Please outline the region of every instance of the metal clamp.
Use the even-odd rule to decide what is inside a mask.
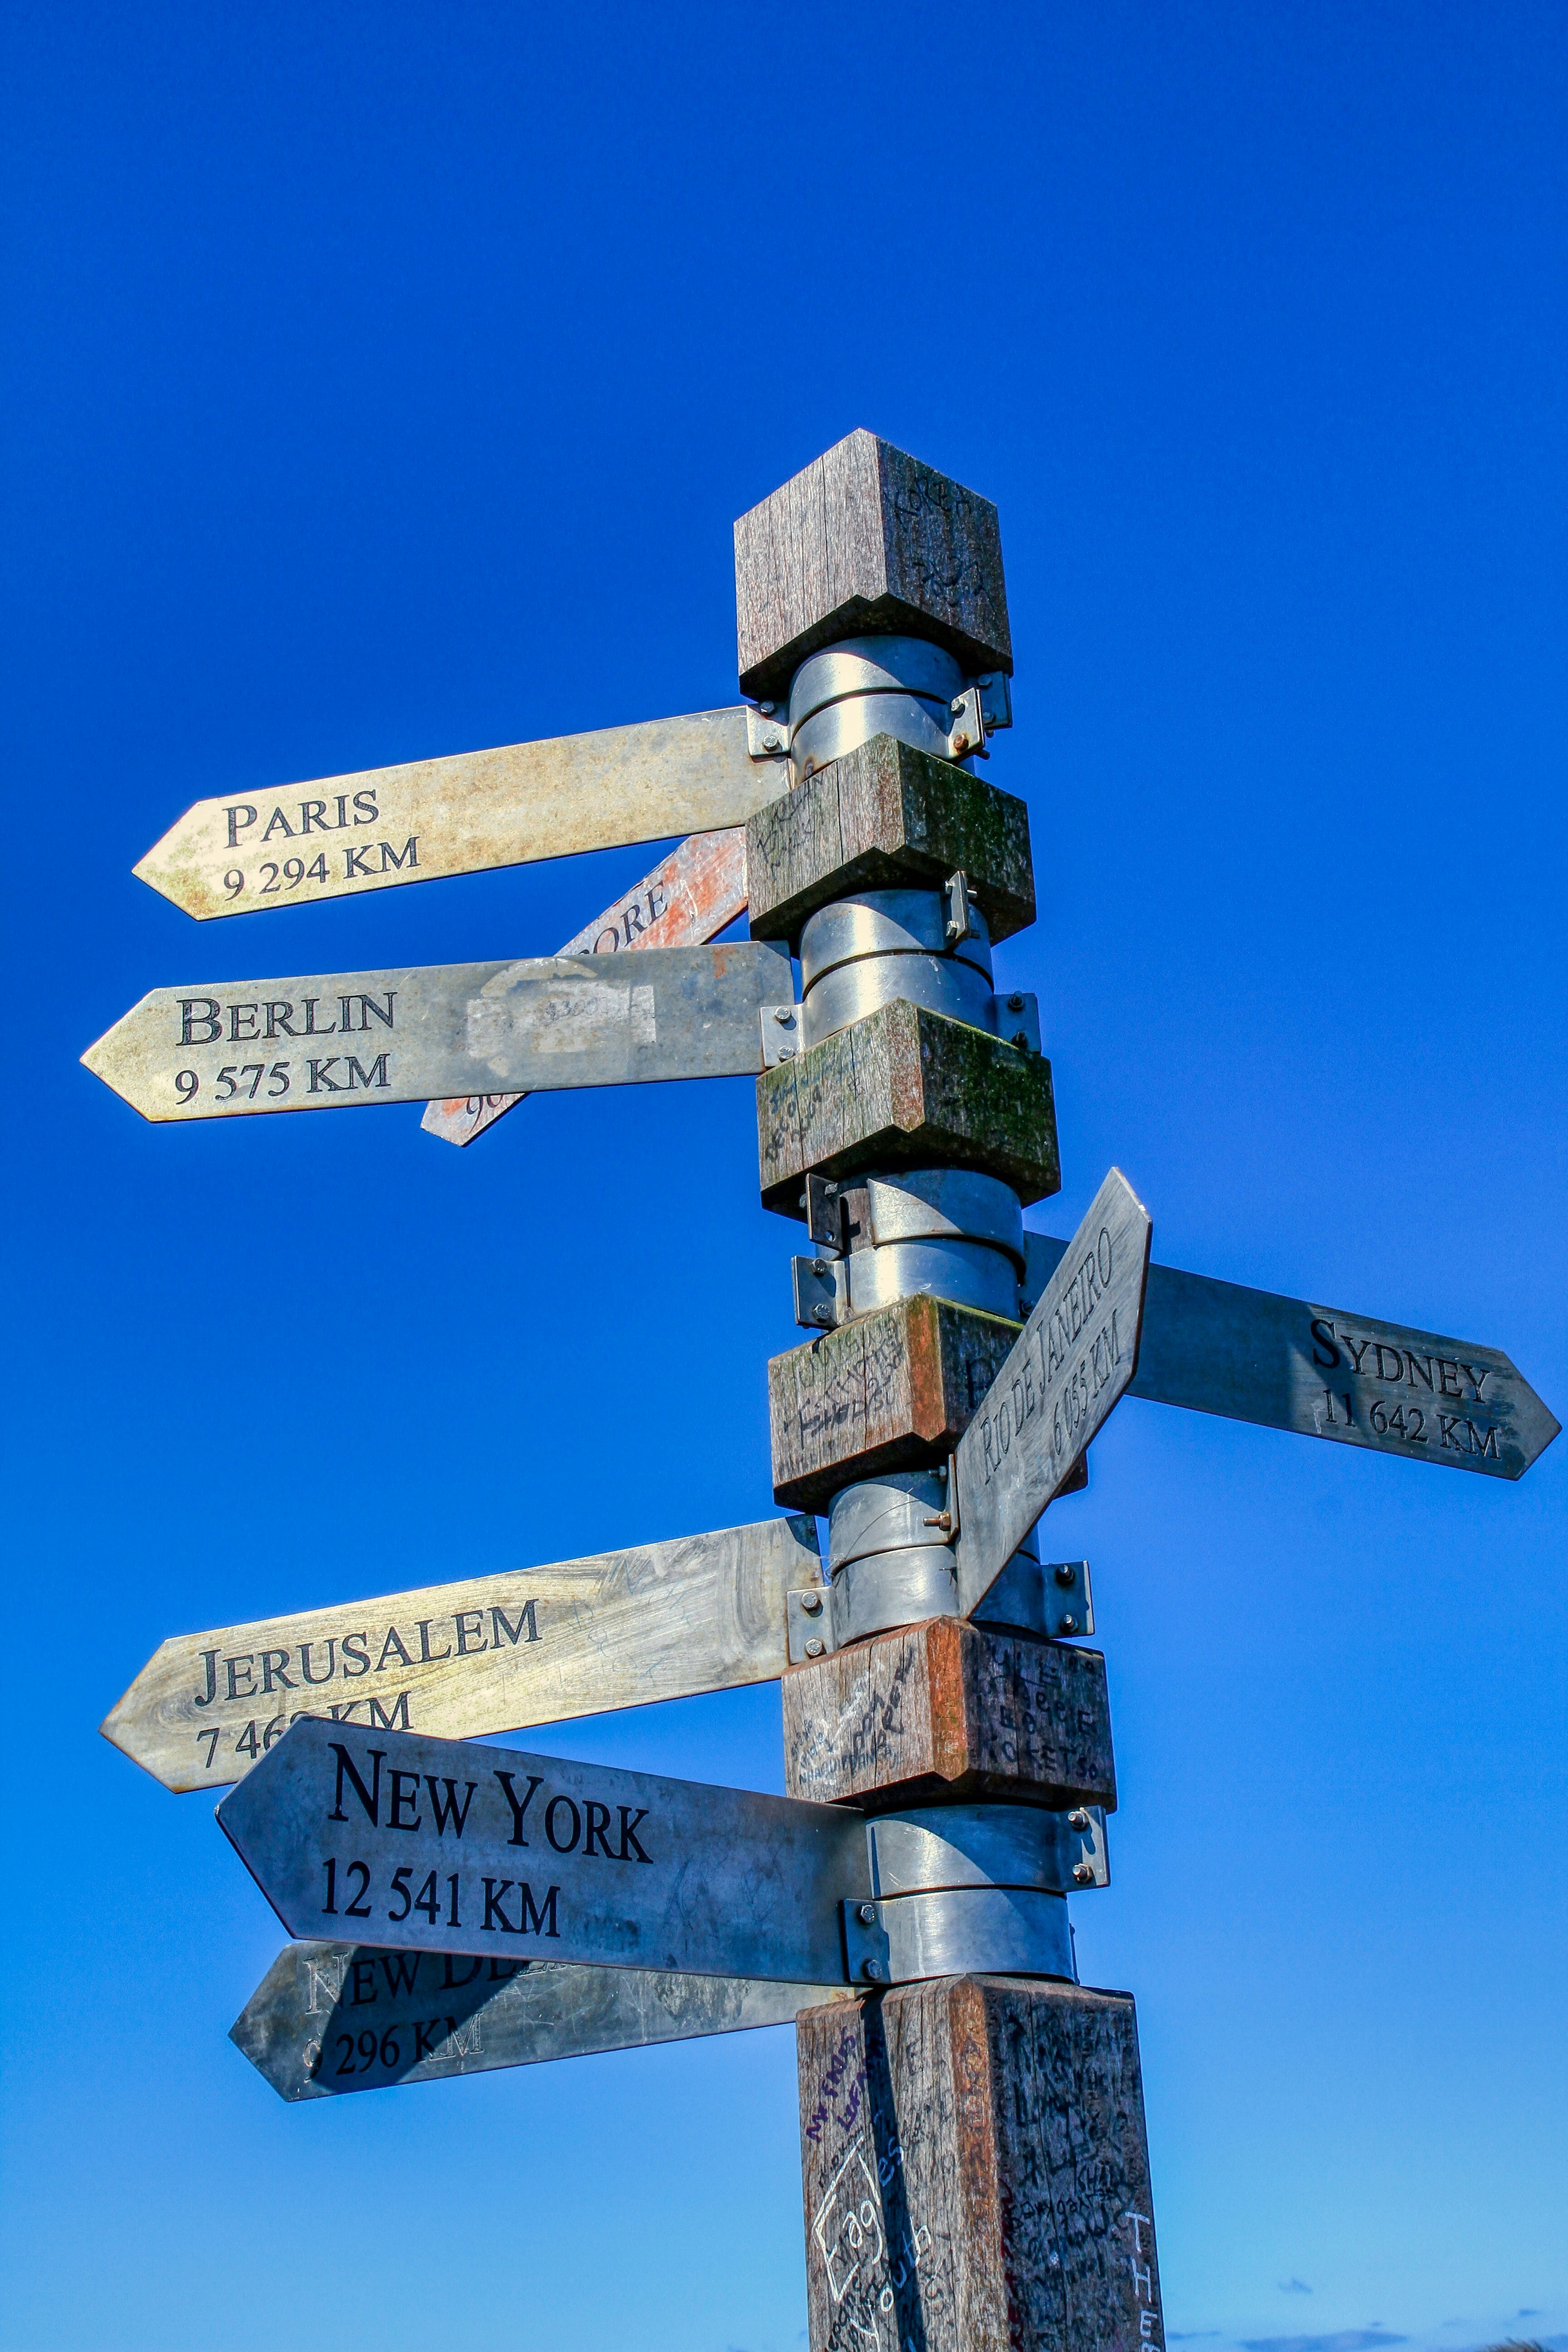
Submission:
[[[953,722],[949,736],[949,757],[956,762],[967,758],[989,756],[979,688],[972,685],[953,698],[950,705],[950,712]]]
[[[759,1008],[762,1061],[763,1070],[772,1069],[796,1056],[800,1039],[800,1007],[793,1003],[764,1005]]]
[[[939,1977],[975,1974],[1040,1976],[1077,1982],[1066,1897],[1032,1888],[964,1887],[841,1906],[846,1969],[849,1980],[865,1986],[884,1987]]]
[[[1037,1055],[1043,1053],[1037,996],[1026,991],[994,994],[990,1000],[990,1024],[993,1033],[1019,1050]]]
[[[798,1326],[812,1330],[836,1328],[847,1319],[849,1312],[844,1261],[825,1256],[813,1258],[796,1256],[791,1260],[795,1318]]]
[[[787,757],[789,746],[789,727],[787,718],[780,715],[774,703],[766,703],[760,706],[745,706],[748,755],[754,761]]]

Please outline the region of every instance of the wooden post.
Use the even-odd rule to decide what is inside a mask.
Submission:
[[[1163,2342],[1133,2000],[1053,1978],[968,1974],[913,1981],[802,2013],[797,2021],[811,2352],[1126,2352]],[[874,1814],[944,1805],[1115,1806],[1103,1659],[1069,1643],[945,1617],[879,1633],[790,1670],[784,1682],[786,1780],[791,1791]],[[823,648],[882,634],[929,640],[987,688],[1013,668],[995,508],[866,432],[856,432],[736,524],[741,689],[783,702],[797,667]],[[1059,1181],[1049,1064],[1012,1038],[910,1003],[895,985],[883,1001],[758,1081],[759,1146],[763,1204],[805,1218],[808,1180],[952,1167],[997,1179],[1026,1203],[1056,1192]],[[894,730],[815,765],[747,825],[752,934],[799,949],[803,927],[824,908],[882,891],[934,893],[961,881],[997,940],[1034,919],[1027,818],[1021,803],[957,764],[968,736],[944,760]],[[775,1499],[821,1513],[847,1486],[944,1462],[1015,1341],[1017,1324],[916,1289],[774,1360],[769,1370]]]
[[[1126,2352],[1163,2342],[1135,2019],[1131,1996],[1043,1980],[973,1976],[932,1980],[803,2012],[797,2019],[809,2325],[812,2352]]]

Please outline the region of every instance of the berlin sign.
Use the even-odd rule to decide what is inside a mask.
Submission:
[[[1138,1358],[1152,1223],[1119,1171],[1110,1171],[954,1452],[950,1486],[960,1611],[972,1614],[1065,1481],[1132,1379]]]
[[[316,1938],[352,1920],[381,1945],[405,1950],[552,1959],[795,1983],[846,1980],[839,1906],[873,1896],[864,1819],[835,1807],[471,1744],[306,1719],[296,1722],[218,1807],[216,1818],[291,1936]]]
[[[523,1091],[759,1073],[763,1066],[760,1009],[794,996],[788,952],[766,944],[741,943],[651,949],[626,966],[592,955],[201,984],[151,992],[80,1058],[146,1118],[163,1121]]]
[[[134,866],[137,876],[197,919],[271,908],[516,864],[737,826],[790,786],[790,769],[781,735],[743,705],[717,710],[363,772],[261,793],[216,796],[195,803]]]
[[[802,2008],[851,1997],[844,1983],[793,1983],[502,1958],[405,1951],[335,1942],[291,1943],[279,1954],[232,2029],[230,2038],[285,2100],[297,2101],[444,2079],[468,2074],[789,2022]]]
[[[314,1715],[363,1732],[395,1728],[464,1738],[778,1678],[787,1663],[786,1606],[790,1589],[822,1581],[814,1519],[784,1518],[165,1640],[102,1724],[103,1735],[166,1786],[178,1791],[219,1787],[241,1778],[294,1722]]]

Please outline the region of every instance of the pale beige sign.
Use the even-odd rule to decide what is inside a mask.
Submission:
[[[787,1663],[786,1593],[821,1579],[814,1520],[783,1518],[166,1640],[102,1724],[103,1735],[173,1790],[205,1789],[236,1781],[300,1717],[455,1738],[482,1735],[778,1678]]]
[[[367,771],[259,792],[234,793],[196,802],[133,868],[136,875],[197,919],[256,911],[511,865],[742,825],[790,784],[788,758],[749,754],[747,709],[738,707]]]

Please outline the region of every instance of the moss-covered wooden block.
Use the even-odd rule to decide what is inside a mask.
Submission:
[[[1115,1809],[1116,1787],[1104,1661],[1100,1652],[952,1618],[939,1618],[866,1640],[788,1670],[782,1680],[787,1788],[790,1795],[880,1811],[949,1801],[994,1800],[1061,1809],[1086,1803]]]
[[[1131,2352],[1165,2344],[1134,2002],[1130,1995],[1048,1981],[974,1975],[921,1982],[856,2001],[809,2009],[796,2018],[810,2352],[898,2345],[932,2352]]]
[[[1026,1204],[1056,1192],[1060,1181],[1050,1062],[966,1024],[900,1000],[889,1004],[757,1079],[760,1178],[764,1206],[804,1218],[804,1178],[809,1171],[837,1179],[910,1166],[952,1165],[993,1174],[1011,1185]]]
[[[963,870],[995,941],[1034,922],[1037,908],[1026,803],[963,769],[882,734],[828,764],[753,816],[746,826],[746,862],[751,929],[755,939],[787,940],[795,948],[803,925],[819,908],[854,892],[911,887],[939,888],[955,870]]]
[[[995,505],[864,429],[858,429],[807,467],[735,522],[739,679],[744,695],[778,698],[798,664],[821,646],[858,634],[899,633],[926,637],[944,646],[970,672],[1014,668]]]
[[[1019,1324],[929,1297],[904,1298],[773,1359],[767,1367],[775,1499],[791,1510],[822,1511],[839,1486],[889,1469],[915,1467],[944,1459],[977,1410],[1018,1335]]]

